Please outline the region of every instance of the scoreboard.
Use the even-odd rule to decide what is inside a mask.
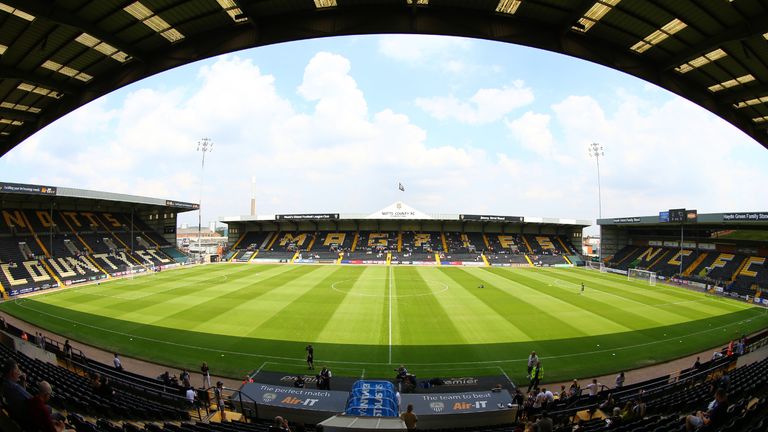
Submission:
[[[667,212],[660,212],[660,221],[664,221],[661,215],[665,213],[665,217],[667,215],[666,221],[673,223],[693,223],[697,222],[697,210],[677,209],[671,209]]]

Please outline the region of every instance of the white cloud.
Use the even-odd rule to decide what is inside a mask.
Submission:
[[[553,136],[549,129],[550,121],[550,116],[545,114],[537,114],[529,111],[519,118],[506,123],[512,134],[522,146],[537,153],[542,156],[550,156],[555,146]]]
[[[383,35],[378,37],[378,48],[380,53],[395,60],[408,63],[419,64],[432,60],[436,58],[445,59],[453,53],[467,51],[471,46],[471,40],[462,38],[427,35]]]
[[[533,91],[522,82],[518,80],[511,85],[500,88],[490,88],[480,89],[466,101],[462,101],[454,96],[425,98],[417,98],[415,104],[435,118],[441,120],[453,119],[463,123],[477,125],[490,123],[498,120],[518,108],[531,104],[534,100]]]

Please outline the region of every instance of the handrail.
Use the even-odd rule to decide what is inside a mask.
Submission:
[[[223,390],[230,391],[229,400],[232,402],[233,398],[237,393],[240,408],[240,412],[247,423],[248,418],[258,418],[258,405],[257,401],[250,396],[243,393],[241,389],[234,389],[226,387],[222,387]],[[246,408],[243,402],[243,395],[249,401],[253,403],[253,414],[249,416],[248,414],[251,410]],[[217,387],[213,386],[204,390],[207,392]],[[233,402],[233,408],[237,408]]]
[[[162,396],[158,399],[166,399],[175,400],[178,406],[183,406],[187,401],[185,397],[176,394],[153,388],[134,382],[118,371],[111,371],[102,369],[98,370],[95,368],[91,367],[89,363],[76,363],[86,372],[96,372],[103,375],[106,372],[112,372],[107,375],[112,381],[125,387],[140,390],[146,394]]]
[[[651,388],[650,390],[645,387],[637,387],[624,392],[632,395],[617,396],[613,393],[614,398],[619,404],[635,397],[640,394],[645,399],[651,394],[660,393],[669,389],[705,378],[710,374],[730,366],[736,359],[736,357],[725,357],[726,361],[720,362],[711,367],[683,377],[679,377],[673,382],[660,386]],[[600,404],[600,402],[596,402],[586,405],[581,405],[551,412],[550,416],[554,418],[558,416],[567,416],[572,417],[579,411],[596,409]],[[595,398],[596,399],[607,394],[612,393],[616,389],[608,389],[600,392]],[[578,404],[579,400],[573,402]]]

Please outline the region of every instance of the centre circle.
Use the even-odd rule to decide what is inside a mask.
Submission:
[[[389,297],[388,292],[390,286],[384,284],[390,279],[384,278],[366,278],[362,279],[350,279],[338,281],[331,284],[331,289],[335,291],[349,295],[365,297],[376,297],[385,298]],[[444,282],[426,279],[406,278],[397,278],[392,284],[391,288],[396,293],[391,295],[391,298],[404,298],[411,297],[432,296],[447,291],[450,287]],[[420,284],[414,287],[402,287],[409,282],[420,282]],[[374,282],[368,286],[362,285],[369,282]],[[356,283],[364,286],[355,286]]]

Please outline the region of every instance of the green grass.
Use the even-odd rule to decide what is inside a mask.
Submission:
[[[587,377],[649,365],[708,349],[746,333],[768,327],[768,314],[761,308],[663,285],[652,286],[620,276],[579,269],[547,269],[253,265],[224,264],[178,270],[73,289],[61,290],[0,305],[4,311],[63,336],[109,350],[171,366],[197,369],[201,361],[207,361],[214,373],[235,377],[258,368],[291,372],[304,370],[304,346],[313,343],[318,365],[327,364],[338,375],[391,377],[394,366],[404,363],[420,377],[508,374],[513,381],[524,382],[526,358],[532,349],[539,353],[545,368],[545,382]],[[582,281],[587,286],[584,295],[578,294]]]

